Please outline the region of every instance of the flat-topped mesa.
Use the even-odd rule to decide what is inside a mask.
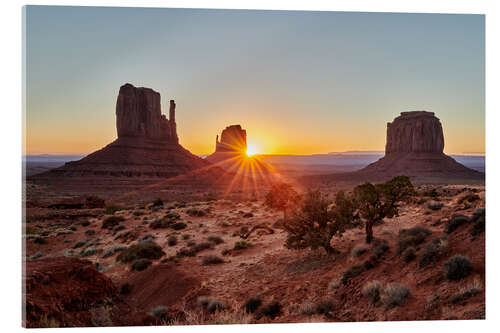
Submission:
[[[241,125],[232,125],[225,128],[222,132],[220,142],[217,134],[216,141],[216,147],[215,152],[232,152],[245,153],[247,148],[247,141],[246,130],[242,129]]]
[[[396,153],[443,153],[444,145],[444,140],[442,126],[440,121],[434,114],[434,112],[420,111],[412,111],[408,112],[401,112],[401,115],[395,118],[393,122],[387,123],[387,137],[385,153],[388,155]]]
[[[172,99],[170,102],[170,120],[165,117],[161,112],[161,105],[160,94],[152,89],[143,87],[137,88],[128,83],[120,87],[116,105],[116,125],[118,138],[127,137],[131,137],[144,138],[152,140],[178,142],[175,120],[175,103]]]

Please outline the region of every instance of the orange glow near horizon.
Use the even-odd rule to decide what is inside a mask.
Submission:
[[[246,155],[250,157],[254,155],[259,153],[257,146],[253,144],[247,144]]]

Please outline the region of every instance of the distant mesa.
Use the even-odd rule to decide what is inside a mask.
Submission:
[[[138,88],[128,83],[120,87],[116,105],[116,119],[117,139],[103,148],[77,161],[68,162],[64,166],[48,171],[52,174],[129,176],[172,177],[208,166],[210,163],[186,150],[179,143],[175,118],[176,104],[172,99],[169,106],[169,119],[161,113],[160,94],[152,89],[142,87]]]
[[[305,176],[301,179],[307,183],[313,183],[335,181],[374,181],[385,180],[398,175],[406,175],[418,180],[425,181],[429,180],[434,182],[442,179],[447,181],[463,180],[484,181],[484,173],[469,169],[443,153],[445,145],[441,121],[432,112],[422,111],[411,111],[403,112],[391,122],[387,123],[387,134],[385,154],[382,158],[357,171],[322,175]]]
[[[234,159],[241,158],[245,157],[247,146],[247,135],[246,130],[242,129],[241,125],[230,125],[223,130],[220,137],[220,142],[218,134],[216,137],[215,148],[214,153],[206,157],[206,160],[211,162],[216,163],[229,159]]]
[[[481,173],[468,168],[443,153],[444,143],[443,129],[440,121],[433,112],[421,111],[412,111],[410,112],[403,112],[391,122],[387,124],[387,136],[385,152],[385,156],[359,171],[362,174],[375,174],[387,176],[392,176],[402,174],[418,177],[473,178],[479,178],[485,176]]]

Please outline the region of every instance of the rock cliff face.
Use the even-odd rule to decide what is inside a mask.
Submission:
[[[118,96],[116,106],[116,125],[118,138],[125,137],[145,138],[155,140],[169,141],[178,142],[175,123],[175,103],[172,99],[170,102],[170,120],[165,117],[161,112],[160,94],[152,89],[146,88],[137,88],[132,85],[127,83],[121,87]]]
[[[393,122],[387,124],[387,137],[385,153],[388,155],[395,153],[407,153],[411,152],[422,153],[443,153],[444,143],[443,130],[439,119],[435,117],[433,112],[419,111],[402,112],[400,116],[395,118]]]
[[[210,163],[192,154],[181,146],[178,141],[175,118],[176,103],[170,100],[169,120],[161,111],[160,94],[149,88],[137,88],[128,83],[120,87],[116,105],[116,119],[117,139],[103,148],[90,154],[79,161],[69,162],[62,167],[49,171],[50,174],[66,175],[64,174],[79,175],[140,176],[169,178],[211,165]],[[39,177],[44,177],[41,173]]]

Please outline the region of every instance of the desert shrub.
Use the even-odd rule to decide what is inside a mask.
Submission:
[[[24,229],[24,234],[27,235],[34,235],[38,234],[38,229],[34,227],[30,226],[26,226]]]
[[[442,208],[443,204],[441,202],[434,200],[430,200],[427,204],[427,208],[431,209],[432,210],[438,210]]]
[[[190,237],[190,235],[188,234],[183,234],[182,236],[183,240],[188,240]]]
[[[202,258],[202,265],[211,265],[224,263],[224,260],[221,258],[215,255],[207,255]]]
[[[457,255],[452,257],[444,263],[444,269],[446,276],[449,280],[458,280],[462,279],[467,276],[472,272],[472,264],[468,258],[460,255]]]
[[[167,320],[168,316],[167,315],[168,311],[168,307],[166,306],[160,305],[158,306],[157,306],[152,309],[151,308],[150,314],[154,317],[160,320]]]
[[[168,241],[167,242],[169,246],[175,246],[177,243],[177,237],[173,235],[168,237]]]
[[[125,229],[125,226],[121,225],[118,225],[113,228],[113,232],[117,232]]]
[[[477,208],[474,212],[472,218],[473,225],[472,226],[469,231],[472,236],[477,236],[485,231],[485,209],[483,208]]]
[[[224,308],[223,304],[219,301],[215,299],[213,299],[208,303],[207,307],[207,311],[210,313],[214,313],[217,311],[222,311]]]
[[[388,251],[390,247],[389,247],[388,243],[384,240],[382,240],[376,239],[376,243],[373,245],[372,249],[371,254],[368,259],[365,260],[362,264],[365,270],[369,270],[370,269],[376,267],[384,253]]]
[[[430,230],[424,227],[417,226],[412,228],[400,230],[398,235],[397,250],[400,255],[406,248],[413,246],[414,247],[420,244],[424,241],[427,236],[431,234]]]
[[[56,319],[52,318],[48,318],[47,315],[42,315],[39,321],[39,327],[42,328],[59,328],[60,326],[59,322]]]
[[[381,283],[377,280],[366,283],[363,288],[362,291],[363,296],[367,298],[374,304],[380,299]]]
[[[201,217],[206,215],[205,211],[204,211],[200,209],[190,208],[191,209],[187,209],[186,212],[187,215],[197,217]]]
[[[111,205],[107,205],[105,209],[105,213],[109,215],[112,215],[117,211],[123,210],[124,209],[116,205],[110,204]]]
[[[131,290],[132,290],[132,286],[127,282],[120,286],[120,294],[125,295],[130,294]]]
[[[141,210],[137,210],[133,212],[133,215],[137,217],[140,216],[144,215],[145,213],[145,212]]]
[[[208,241],[213,243],[216,244],[220,244],[224,242],[222,238],[218,236],[209,236],[208,239]]]
[[[230,249],[224,249],[221,251],[221,255],[225,256],[231,254],[232,250]]]
[[[176,254],[176,257],[180,258],[187,257],[192,257],[196,255],[196,251],[193,250],[193,248],[182,248],[178,250]]]
[[[466,223],[470,222],[469,218],[463,215],[454,215],[445,225],[445,232],[447,233],[451,233],[457,229],[457,228]]]
[[[132,262],[131,269],[134,270],[140,271],[144,270],[149,267],[152,263],[152,261],[148,259],[142,258],[141,259],[137,259]]]
[[[418,256],[418,263],[419,267],[423,268],[431,263],[435,262],[445,254],[447,249],[447,243],[446,239],[440,238],[436,238],[430,242],[426,243],[421,251]]]
[[[200,296],[197,301],[198,305],[202,307],[202,308],[206,308],[211,301],[212,299],[212,297],[208,296]]]
[[[348,281],[353,278],[359,275],[365,271],[365,267],[362,265],[354,265],[347,269],[344,273],[341,280],[342,284],[346,285]]]
[[[474,202],[480,199],[480,197],[476,194],[466,194],[458,200],[458,203],[461,204],[465,203],[465,204]]]
[[[194,241],[189,241],[188,243],[187,241],[187,246],[191,247],[196,245],[196,242]]]
[[[429,190],[425,190],[421,192],[421,195],[424,196],[435,198],[439,197],[438,196],[438,191],[437,193],[436,189],[431,189]]]
[[[336,307],[336,305],[334,301],[330,299],[324,299],[319,301],[319,302],[315,304],[314,309],[315,314],[325,315],[326,316],[330,316],[332,311],[334,311]]]
[[[186,228],[188,226],[184,223],[182,222],[178,222],[171,225],[171,227],[172,229],[177,230],[181,230]]]
[[[196,244],[191,248],[197,253],[207,249],[208,249],[212,247],[212,244],[209,242],[204,242]]]
[[[84,227],[86,227],[90,225],[90,222],[86,220],[86,221],[81,222],[80,225]]]
[[[119,244],[116,244],[106,250],[103,255],[103,258],[106,258],[111,256],[118,252],[122,251],[128,248],[127,247],[127,246]]]
[[[164,205],[163,200],[161,198],[157,198],[152,204],[152,207],[159,207]]]
[[[151,222],[150,221],[149,227],[152,229],[162,229],[167,228],[173,225],[175,223],[170,219],[165,217],[163,218],[156,219]]]
[[[451,297],[451,302],[455,304],[460,303],[465,300],[476,295],[477,294],[482,290],[482,286],[479,280],[475,279],[471,284],[461,288],[458,292]]]
[[[358,257],[363,254],[367,252],[369,249],[369,247],[365,244],[356,244],[351,251],[351,255],[354,257]]]
[[[391,283],[386,286],[383,291],[383,294],[381,295],[381,299],[385,305],[389,308],[391,308],[402,305],[410,294],[409,289],[405,285],[397,283]]]
[[[34,243],[44,245],[42,244],[46,244],[49,242],[45,239],[47,238],[41,237],[38,237],[34,238]]]
[[[251,246],[251,242],[244,240],[238,240],[234,245],[234,250],[242,250],[247,248]]]
[[[104,219],[102,223],[102,229],[110,229],[116,226],[121,222],[125,221],[125,219],[121,216],[117,216],[113,215]]]
[[[272,301],[272,302],[266,305],[261,307],[258,313],[258,317],[264,316],[268,317],[272,319],[280,315],[282,309],[282,305],[277,301]]]
[[[172,211],[170,211],[165,214],[165,218],[169,219],[176,220],[180,219],[180,215],[176,212]]]
[[[249,298],[244,304],[243,307],[246,313],[253,313],[262,305],[262,301],[260,298],[256,297],[251,297],[253,298]]]
[[[97,254],[98,250],[94,247],[89,247],[81,251],[80,255],[86,257],[84,256],[89,256]]]
[[[131,262],[138,259],[158,259],[162,257],[165,253],[160,246],[153,242],[140,242],[129,247],[121,252],[119,256],[117,257],[117,261],[124,262]]]
[[[410,246],[403,251],[402,256],[403,260],[408,263],[414,259],[415,259],[416,255],[416,251],[415,247],[411,246]]]

